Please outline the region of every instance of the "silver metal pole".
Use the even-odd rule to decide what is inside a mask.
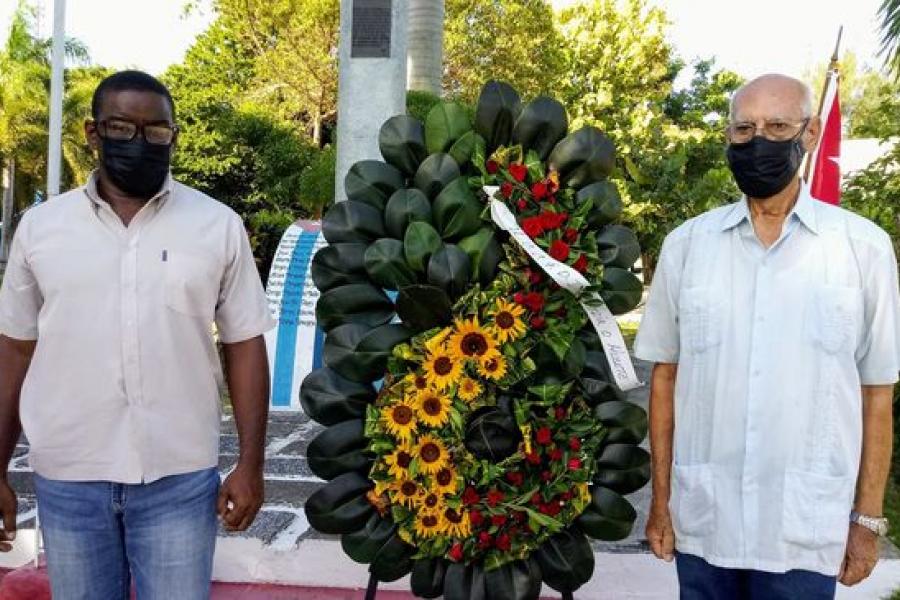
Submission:
[[[53,39],[51,61],[51,83],[47,179],[47,195],[48,199],[60,193],[62,128],[62,110],[64,82],[63,78],[65,54],[65,0],[54,0],[54,16]]]
[[[2,224],[2,230],[0,230],[0,262],[4,262],[8,261],[12,234],[12,224],[14,208],[14,183],[15,163],[14,159],[10,158],[4,167],[2,175],[2,210],[0,210],[0,224]]]

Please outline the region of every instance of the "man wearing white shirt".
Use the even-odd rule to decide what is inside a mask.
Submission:
[[[652,551],[660,558],[676,560],[682,599],[726,599],[834,598],[836,580],[851,586],[868,576],[878,559],[877,538],[888,529],[881,512],[892,444],[892,391],[900,370],[900,312],[896,262],[890,237],[867,219],[813,199],[797,174],[804,154],[816,146],[820,121],[812,113],[810,88],[793,78],[768,74],[747,84],[734,94],[727,133],[729,165],[745,197],[686,222],[666,237],[634,350],[638,357],[654,362],[650,411],[653,464],[653,495],[647,534]]]

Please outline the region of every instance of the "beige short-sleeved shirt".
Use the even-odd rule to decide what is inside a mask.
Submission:
[[[148,202],[127,227],[97,193],[95,173],[84,187],[72,190],[26,212],[18,228],[0,293],[0,333],[21,340],[37,340],[35,353],[22,389],[20,416],[31,447],[30,461],[35,471],[47,478],[65,480],[100,480],[127,483],[151,482],[162,477],[217,465],[221,369],[211,329],[215,321],[222,343],[233,343],[257,337],[274,326],[241,218],[229,208],[203,194],[168,178],[160,193]]]

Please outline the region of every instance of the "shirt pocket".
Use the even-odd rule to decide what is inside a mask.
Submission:
[[[199,254],[167,251],[167,258],[165,264],[164,290],[166,306],[179,313],[211,322],[214,317],[218,296],[218,283],[215,277],[215,263],[212,259]]]
[[[852,356],[856,351],[858,330],[861,321],[863,301],[861,290],[853,287],[826,285],[816,287],[812,299],[808,330],[815,345],[827,354],[847,354]]]
[[[681,294],[679,312],[682,333],[685,349],[694,354],[701,354],[721,344],[722,338],[724,302],[719,291],[711,286],[704,286],[684,289]]]
[[[673,469],[674,475],[672,502],[671,509],[676,536],[701,536],[711,533],[715,526],[715,499],[713,474],[711,465],[705,464],[684,466],[675,464]]]
[[[845,544],[848,532],[851,497],[855,483],[854,478],[842,476],[836,477],[792,469],[788,469],[785,474],[783,504],[783,534],[785,541],[800,545],[811,549],[820,549],[828,546]]]

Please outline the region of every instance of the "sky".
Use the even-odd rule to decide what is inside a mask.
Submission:
[[[839,26],[844,25],[842,49],[854,51],[860,64],[879,67],[877,11],[880,0],[685,0],[649,0],[665,9],[671,22],[669,36],[678,54],[685,59],[716,57],[717,65],[748,77],[774,71],[801,77],[811,66],[827,61],[831,55]],[[206,28],[213,16],[207,11],[183,16],[185,0],[68,0],[66,20],[67,33],[85,42],[95,63],[118,68],[135,67],[160,75],[167,66],[180,61],[196,36]],[[4,41],[17,0],[0,0],[0,44]],[[52,31],[53,0],[31,0],[42,7],[41,30],[48,37]],[[577,0],[550,0],[559,9]]]

